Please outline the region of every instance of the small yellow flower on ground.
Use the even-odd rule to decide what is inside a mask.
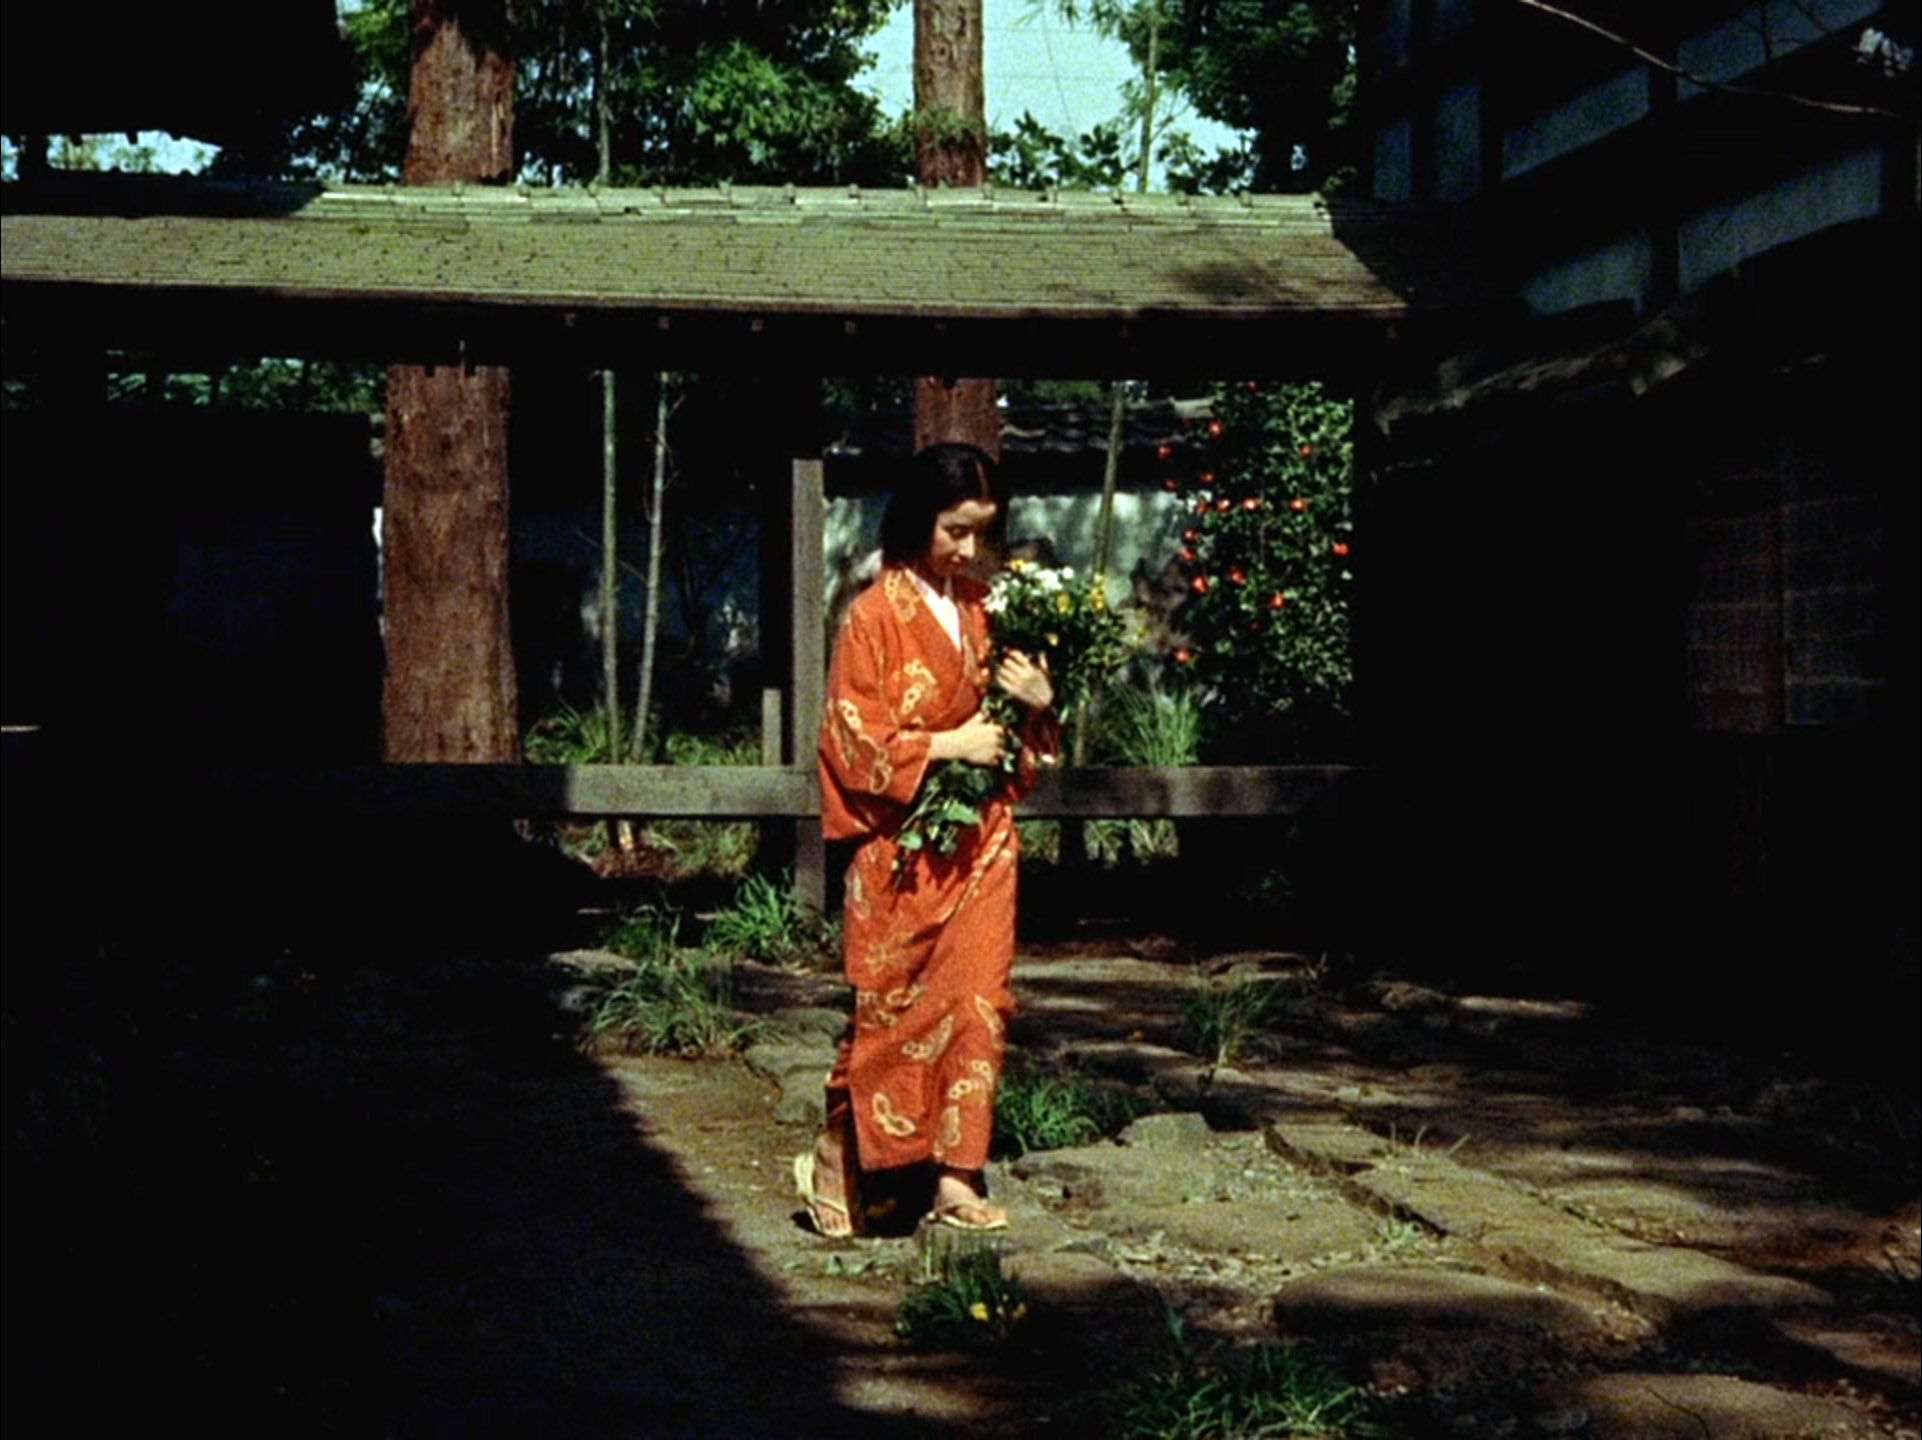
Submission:
[[[990,1316],[988,1308],[985,1302],[976,1301],[970,1306],[969,1313],[977,1321],[985,1322],[989,1320]]]

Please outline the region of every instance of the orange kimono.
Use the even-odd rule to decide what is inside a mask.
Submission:
[[[895,835],[927,772],[930,733],[954,728],[976,713],[989,686],[989,639],[983,587],[966,579],[953,582],[963,642],[957,647],[903,568],[890,567],[854,601],[834,647],[818,753],[825,834],[830,839],[862,838],[847,872],[843,922],[844,967],[855,994],[854,1020],[829,1081],[831,1114],[839,1090],[851,1108],[861,1171],[928,1162],[974,1171],[987,1162],[1007,1022],[1014,1011],[1009,981],[1013,953],[1018,845],[1010,804],[1032,784],[1037,754],[1053,751],[1059,728],[1050,713],[1028,717],[1014,794],[989,802],[980,828],[966,834],[952,857],[916,851],[897,880]]]

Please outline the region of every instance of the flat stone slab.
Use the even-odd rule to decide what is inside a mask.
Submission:
[[[1213,1198],[1214,1182],[1208,1167],[1195,1163],[1195,1156],[1109,1145],[1100,1145],[1029,1154],[1011,1164],[1011,1173],[1034,1187],[1036,1191],[1077,1208],[1101,1208],[1125,1200],[1133,1204],[1174,1205]]]
[[[1159,1234],[1164,1245],[1269,1263],[1303,1264],[1337,1255],[1357,1255],[1379,1239],[1379,1219],[1340,1203],[1281,1207],[1261,1201],[1200,1202],[1177,1205],[1118,1204],[1102,1217],[1104,1228],[1117,1236],[1138,1239]]]
[[[1559,1435],[1578,1440],[1846,1440],[1885,1434],[1836,1403],[1773,1388],[1729,1376],[1694,1374],[1617,1373],[1559,1382],[1537,1391],[1533,1433],[1544,1436]]]
[[[1177,1154],[1198,1154],[1208,1147],[1212,1134],[1207,1121],[1201,1114],[1192,1112],[1176,1112],[1144,1116],[1131,1123],[1119,1137],[1122,1143],[1131,1148]]]
[[[833,1059],[833,1046],[817,1041],[772,1041],[750,1046],[743,1054],[743,1061],[750,1070],[771,1080],[779,1086],[781,1094],[775,1118],[783,1123],[818,1125],[824,1120],[825,1101],[824,1081]]]
[[[1559,1336],[1587,1335],[1599,1330],[1598,1321],[1587,1308],[1544,1287],[1530,1286],[1475,1273],[1385,1265],[1348,1268],[1289,1281],[1273,1301],[1277,1324],[1290,1333],[1312,1333],[1338,1330],[1357,1333],[1400,1332],[1411,1328],[1457,1330],[1521,1329]]]
[[[1382,1212],[1415,1219],[1443,1233],[1474,1242],[1493,1258],[1522,1275],[1603,1295],[1646,1319],[1664,1325],[1735,1311],[1774,1313],[1827,1307],[1831,1297],[1813,1285],[1757,1272],[1694,1249],[1656,1243],[1597,1224],[1499,1178],[1458,1163],[1444,1153],[1427,1153],[1348,1126],[1279,1124],[1268,1127],[1269,1142],[1278,1154],[1335,1178],[1351,1199]]]

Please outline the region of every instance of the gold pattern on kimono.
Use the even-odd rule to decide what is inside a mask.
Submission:
[[[866,788],[878,794],[886,791],[893,778],[892,763],[883,744],[867,734],[861,720],[859,707],[853,700],[843,699],[836,704],[835,711],[839,718],[838,739],[844,763],[852,770],[864,763]]]
[[[882,1006],[880,993],[873,991],[857,991],[855,1000],[856,1020],[857,1027],[863,1026],[893,1028],[899,1024],[899,1016]]]
[[[996,1073],[992,1064],[986,1060],[974,1059],[969,1062],[969,1067],[971,1071],[982,1079],[986,1088],[992,1089],[995,1083]]]
[[[902,697],[896,711],[898,720],[905,724],[910,721],[924,700],[938,689],[938,679],[923,661],[916,659],[910,661],[901,672],[903,678],[908,682],[902,692]]]
[[[1005,1030],[1004,1023],[992,1004],[984,996],[976,995],[972,999],[977,1012],[993,1039],[998,1042],[1003,1037]]]
[[[897,618],[904,623],[912,622],[920,607],[920,602],[912,579],[905,569],[888,568],[883,574],[883,590]]]
[[[955,1022],[954,1014],[950,1013],[943,1017],[933,1033],[924,1041],[904,1041],[901,1046],[902,1053],[915,1060],[932,1063],[945,1051],[954,1034]]]
[[[946,1093],[948,1099],[958,1101],[983,1090],[988,1082],[975,1078],[962,1077],[951,1084]]]
[[[868,918],[872,913],[865,882],[857,868],[851,866],[847,876],[845,902],[845,908],[861,918]]]
[[[950,1105],[942,1111],[939,1122],[939,1128],[935,1143],[937,1144],[936,1158],[940,1158],[949,1150],[959,1145],[962,1137],[961,1117],[958,1106]]]
[[[872,1098],[872,1109],[875,1121],[888,1135],[898,1138],[902,1138],[915,1134],[917,1129],[912,1119],[899,1113],[886,1093],[877,1090]]]
[[[862,957],[862,963],[869,973],[879,976],[894,974],[909,968],[912,962],[906,939],[897,935],[886,935],[876,940]],[[889,1003],[894,1004],[893,995],[898,992],[890,992]],[[906,1008],[897,1004],[896,1008]]]
[[[917,982],[887,992],[884,998],[885,1005],[896,1011],[905,1011],[913,1006],[925,992],[926,988],[923,984]]]

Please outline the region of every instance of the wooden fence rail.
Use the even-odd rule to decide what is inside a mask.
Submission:
[[[236,769],[177,775],[173,782],[199,802],[228,808],[405,815],[494,816],[519,820],[598,817],[819,818],[820,806],[813,766],[640,766],[372,765],[321,769]],[[1020,811],[1025,818],[1258,816],[1337,813],[1372,772],[1364,767],[1333,765],[1233,767],[1094,767],[1046,773]]]

